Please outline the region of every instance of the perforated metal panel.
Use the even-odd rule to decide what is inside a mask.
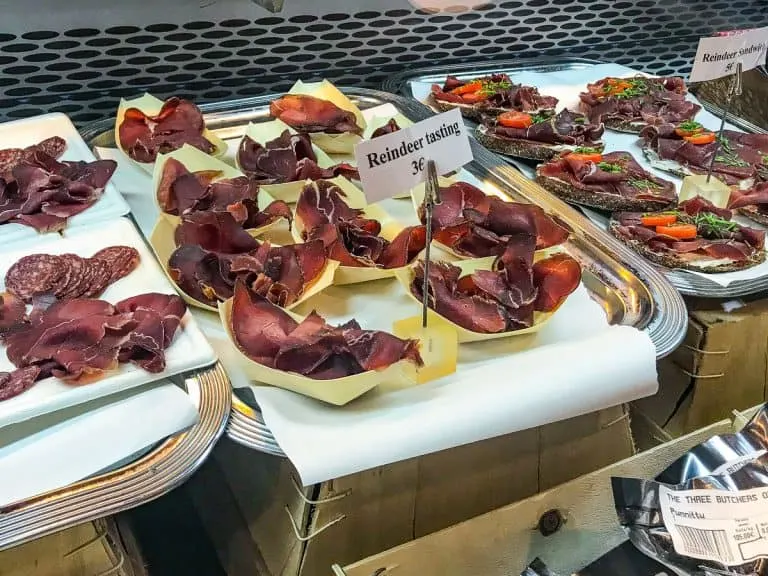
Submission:
[[[378,87],[388,74],[409,67],[443,62],[516,57],[526,58],[567,54],[622,63],[653,73],[686,75],[699,37],[718,30],[768,25],[768,0],[709,1],[705,0],[639,0],[631,1],[555,0],[493,2],[481,9],[459,13],[428,14],[414,9],[370,10],[354,13],[304,14],[215,21],[194,21],[182,24],[150,23],[143,26],[92,27],[54,31],[32,30],[18,34],[0,33],[0,114],[6,118],[18,118],[50,111],[63,111],[81,123],[111,115],[120,97],[150,91],[161,97],[178,94],[201,102],[248,96],[287,89],[294,80],[326,77],[342,85]],[[382,8],[393,3],[381,0]]]

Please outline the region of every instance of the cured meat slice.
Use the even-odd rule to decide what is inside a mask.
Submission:
[[[309,230],[326,223],[336,224],[342,221],[351,221],[362,217],[363,210],[350,208],[346,202],[346,194],[340,187],[327,180],[319,180],[319,181],[305,185],[298,199],[296,207],[296,217],[301,223],[304,230]]]
[[[641,167],[629,152],[612,152],[602,155],[601,161],[585,160],[581,154],[567,153],[537,168],[536,181],[546,189],[567,201],[606,210],[646,210],[650,211],[662,209],[675,203],[677,199],[677,195],[674,183],[657,177]]]
[[[163,211],[170,214],[183,216],[197,212],[229,213],[237,223],[246,228],[257,228],[268,224],[280,218],[288,219],[289,226],[292,221],[292,214],[289,207],[283,201],[274,201],[261,212],[258,207],[258,197],[259,189],[256,183],[243,176],[231,178],[220,178],[221,173],[217,171],[207,171],[191,172],[180,162],[171,158],[164,163],[162,176],[156,192],[158,203]]]
[[[677,123],[693,119],[702,107],[685,99],[687,90],[681,78],[651,78],[637,76],[630,78],[605,78],[587,86],[587,91],[580,94],[581,109],[585,112],[592,122],[598,123],[602,122],[608,127],[616,130],[637,133],[646,125],[658,125],[667,122]]]
[[[35,294],[50,292],[64,271],[59,264],[59,257],[45,254],[36,254],[23,257],[13,264],[6,274],[5,279],[6,289],[25,302],[30,302]]]
[[[0,334],[6,332],[24,321],[26,310],[25,303],[13,294],[9,292],[0,293]]]
[[[100,160],[89,163],[83,162],[59,162],[41,149],[35,147],[28,151],[23,151],[23,157],[14,160],[6,155],[7,166],[13,165],[4,175],[0,189],[0,223],[15,222],[31,226],[41,232],[58,231],[66,225],[67,219],[86,210],[101,197],[104,188],[116,167],[116,162],[109,160]],[[43,149],[59,153],[60,146],[57,140],[51,140]]]
[[[382,370],[399,361],[406,360],[418,365],[423,363],[418,350],[418,342],[411,340],[403,340],[384,332],[364,330],[354,321],[338,327],[327,324],[315,311],[299,324],[278,307],[270,303],[263,297],[250,291],[242,281],[237,281],[231,314],[231,328],[236,345],[248,357],[262,365],[299,374],[313,379],[324,380],[345,377],[371,370]]]
[[[322,132],[331,134],[350,133],[362,135],[362,128],[358,126],[355,115],[351,112],[342,109],[331,102],[311,96],[305,95],[288,94],[270,103],[270,115],[302,133],[309,133]]]
[[[91,271],[89,284],[82,296],[86,298],[93,298],[99,296],[106,288],[110,283],[112,272],[107,263],[102,260],[94,258],[86,259],[86,265]]]
[[[417,254],[423,250],[426,244],[426,231],[423,225],[402,229],[391,242],[380,236],[382,226],[378,221],[364,218],[364,210],[350,208],[345,200],[346,196],[342,189],[330,182],[322,180],[313,184],[305,186],[297,201],[297,216],[303,227],[303,236],[306,241],[322,240],[329,257],[339,262],[344,266],[361,267],[395,268],[403,266],[415,258]]]
[[[243,229],[228,212],[194,212],[182,217],[180,223],[175,232],[176,246],[189,245],[197,245],[208,251],[230,254],[238,254],[259,248],[259,242]]]
[[[556,310],[566,297],[576,289],[580,283],[582,272],[579,263],[568,255],[562,254],[557,254],[535,263],[533,267],[533,280],[538,289],[537,297],[534,305],[536,310],[550,312]]]
[[[505,250],[496,260],[491,270],[478,270],[470,275],[462,276],[459,268],[444,262],[433,263],[430,268],[428,303],[437,313],[465,329],[480,333],[495,333],[512,331],[532,326],[534,322],[534,312],[552,312],[577,288],[581,280],[581,266],[572,258],[564,253],[533,263],[535,236],[522,234],[511,238]],[[424,265],[421,261],[417,265],[410,291],[423,302]]]
[[[317,158],[313,150],[310,138],[305,134],[292,134],[286,129],[280,136],[262,145],[246,134],[241,142],[237,154],[238,165],[248,177],[261,184],[271,184],[288,182],[298,180],[299,170],[298,165],[300,161],[308,161],[317,165]]]
[[[554,246],[563,242],[568,238],[569,233],[544,212],[540,207],[528,204],[508,202],[494,196],[488,196],[479,189],[465,182],[459,182],[440,189],[442,203],[433,210],[433,232],[435,240],[448,247],[458,254],[474,257],[483,257],[502,254],[510,237],[517,234],[535,234],[538,249]],[[421,221],[426,222],[423,205],[418,210]]]
[[[159,372],[165,367],[164,351],[172,342],[186,308],[179,296],[153,293],[136,296],[114,306],[101,300],[81,300],[57,301],[40,307],[36,304],[30,316],[30,321],[18,323],[3,336],[8,358],[18,368],[10,373],[0,373],[0,401],[21,393],[33,385],[36,380],[51,376],[78,383],[85,383],[116,367],[119,362],[134,362],[148,371]]]
[[[41,371],[40,367],[36,366],[23,367],[10,372],[0,372],[0,401],[6,400],[16,396],[24,392],[32,386],[37,380]]]
[[[136,108],[128,108],[118,130],[119,144],[129,157],[138,162],[149,163],[156,161],[158,153],[166,154],[178,149],[187,144],[209,154],[215,152],[215,145],[204,136],[205,125],[202,113],[193,102],[175,97],[166,100],[157,116],[148,115]]]
[[[372,139],[388,134],[393,133],[400,130],[400,127],[397,122],[393,117],[384,125],[374,130],[371,136]]]
[[[103,261],[106,263],[111,273],[109,280],[110,285],[127,276],[138,267],[140,260],[139,252],[135,248],[128,246],[112,246],[103,249],[94,254],[92,258]]]

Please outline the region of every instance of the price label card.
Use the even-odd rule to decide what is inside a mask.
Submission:
[[[768,27],[755,29],[735,31],[731,33],[722,33],[715,37],[700,39],[697,51],[689,78],[690,82],[708,81],[735,73],[737,63],[741,62],[743,71],[747,71],[765,63],[768,43]]]
[[[359,143],[355,149],[357,164],[364,193],[369,203],[374,203],[401,193],[426,180],[426,162],[431,159],[435,162],[438,174],[442,175],[459,168],[473,159],[468,133],[459,110],[453,109],[392,133]]]

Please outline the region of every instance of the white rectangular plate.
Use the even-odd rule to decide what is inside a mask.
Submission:
[[[189,312],[186,313],[170,347],[165,351],[166,371],[154,375],[132,364],[120,364],[118,369],[107,374],[98,381],[87,385],[73,386],[51,377],[41,381],[19,396],[0,402],[0,426],[4,426],[75,405],[184,372],[208,366],[216,362],[216,356]],[[169,283],[140,234],[129,220],[120,217],[97,227],[64,230],[64,238],[56,235],[28,243],[22,248],[4,252],[0,261],[0,291],[4,290],[4,280],[7,270],[22,256],[39,253],[59,254],[74,253],[88,258],[102,248],[114,245],[127,245],[138,249],[141,259],[139,266],[131,274],[108,287],[100,298],[113,303],[135,295],[151,292],[175,294],[175,290]],[[14,367],[6,357],[4,347],[0,346],[0,371],[13,371]]]
[[[49,137],[58,136],[66,140],[67,148],[60,160],[93,162],[96,158],[73,124],[64,113],[52,113],[25,119],[13,121],[0,124],[0,149],[21,148],[36,144]],[[71,229],[106,221],[110,219],[125,215],[129,212],[129,207],[115,186],[110,182],[106,186],[102,197],[92,206],[83,212],[69,219],[66,227]],[[5,244],[22,239],[34,238],[39,235],[33,228],[18,223],[0,224],[0,241]]]

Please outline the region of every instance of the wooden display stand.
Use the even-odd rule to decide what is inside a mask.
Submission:
[[[537,493],[632,455],[634,450],[626,407],[620,406],[541,427],[373,469],[301,490],[294,481],[295,473],[289,461],[251,451],[224,438],[202,469],[185,487],[229,576],[328,576],[332,563],[347,563],[407,542]]]
[[[734,410],[742,410],[766,401],[766,382],[768,378],[768,300],[722,302],[714,300],[688,300],[689,312],[688,332],[682,346],[658,364],[659,382],[659,394],[632,403],[633,427],[639,448],[648,447],[703,427],[727,417]]]
[[[119,527],[116,520],[110,517],[93,522],[79,525],[71,528],[7,550],[0,552],[0,576],[97,576],[109,574],[111,576],[148,576],[131,536],[123,527]]]
[[[551,570],[559,574],[570,574],[584,567],[626,540],[626,535],[617,522],[611,488],[611,476],[647,478],[654,477],[691,448],[714,435],[731,432],[742,427],[747,420],[739,414],[734,421],[724,420],[548,491],[390,550],[334,570],[335,576],[507,576],[520,574],[527,564],[536,557],[542,558]],[[545,535],[536,529],[543,514],[557,510],[565,521],[553,533]]]

